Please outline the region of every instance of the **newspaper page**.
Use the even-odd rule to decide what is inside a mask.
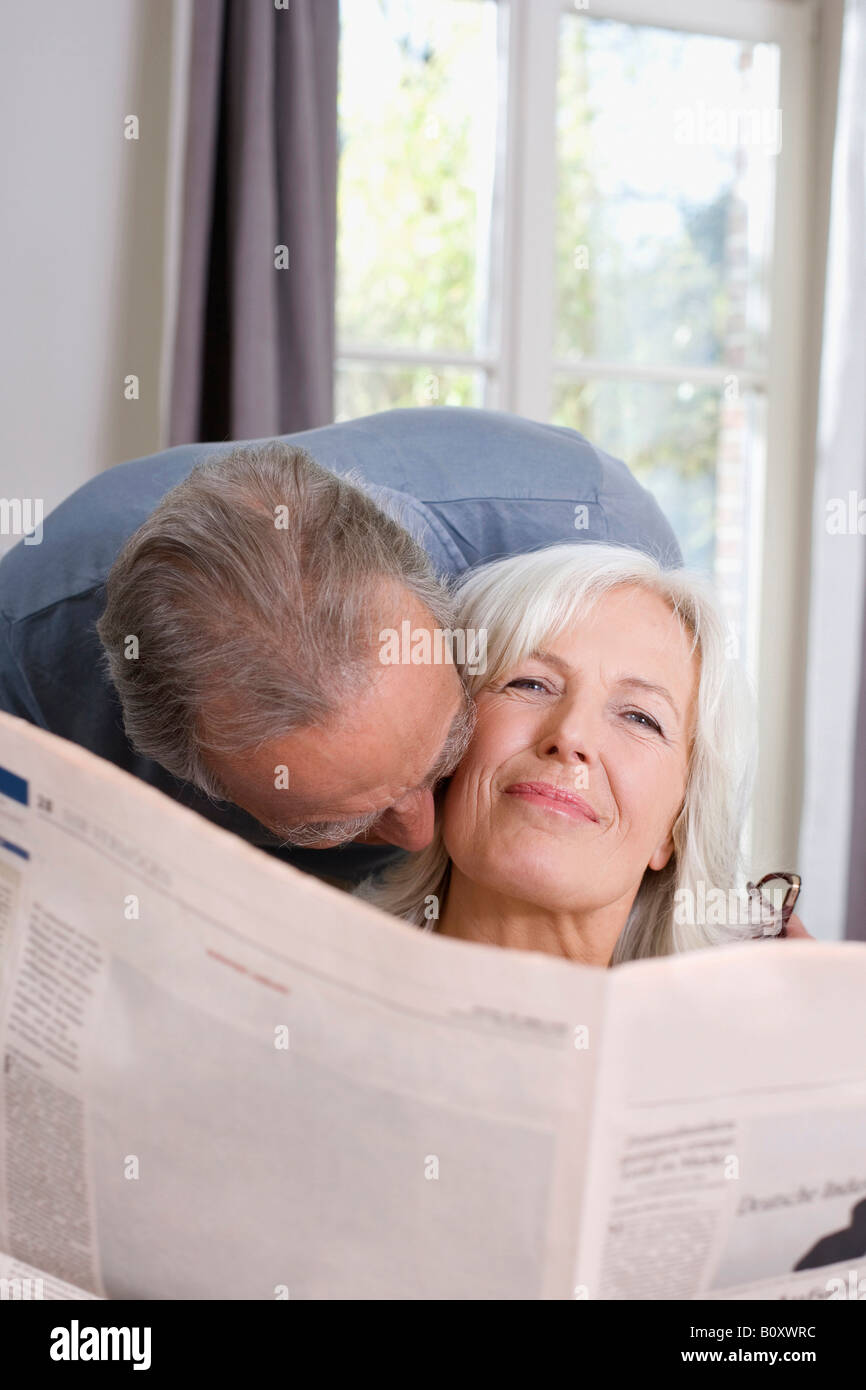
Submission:
[[[2,715],[0,744],[0,1251],[65,1285],[107,1298],[636,1299],[836,1298],[866,1296],[866,1036],[861,1023],[866,984],[866,946],[762,941],[598,971],[535,953],[501,951],[426,934],[293,870],[72,745]]]
[[[536,954],[502,951],[437,937],[386,916],[266,855],[85,751],[4,714],[0,729],[0,1251],[99,1297],[149,1299],[570,1299],[582,1192],[607,973]]]
[[[630,965],[613,972],[598,1085],[586,1208],[575,1278],[585,1297],[607,1299],[749,1299],[802,1300],[866,1298],[866,1029],[862,1026],[866,991],[866,945],[767,940]]]

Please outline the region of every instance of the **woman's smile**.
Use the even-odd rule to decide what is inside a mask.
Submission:
[[[512,784],[504,789],[504,793],[540,809],[544,812],[553,814],[572,821],[598,823],[599,818],[585,799],[577,794],[544,781],[527,781]]]

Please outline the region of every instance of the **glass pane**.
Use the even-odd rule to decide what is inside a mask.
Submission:
[[[762,474],[765,421],[765,396],[755,392],[741,392],[733,380],[722,392],[715,387],[620,380],[575,381],[557,377],[555,384],[554,423],[576,428],[596,444],[626,462],[644,486],[650,489],[676,532],[687,565],[712,576],[729,620],[736,648],[730,652],[748,660],[747,631],[752,514],[753,478]]]
[[[498,78],[495,0],[342,0],[340,45],[337,324],[339,342],[464,352],[485,351],[488,256],[495,158]]]
[[[483,405],[484,373],[456,368],[412,366],[345,361],[337,362],[335,385],[336,420],[345,420],[394,408],[433,405],[454,405],[479,406]]]
[[[644,27],[579,15],[564,15],[561,25],[558,102],[557,289],[556,354],[636,363],[719,364],[762,370],[766,360],[767,300],[776,159],[782,132],[778,101],[778,46]]]

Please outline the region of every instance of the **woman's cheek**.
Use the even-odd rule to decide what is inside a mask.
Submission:
[[[685,790],[685,777],[680,775],[680,770],[670,765],[660,765],[656,758],[649,758],[645,767],[619,768],[611,777],[611,787],[622,825],[638,832],[642,846],[650,855],[657,845],[667,837],[677,816]]]
[[[446,804],[446,817],[463,832],[471,831],[473,823],[477,816],[480,793],[481,769],[470,760],[466,759],[452,779]]]
[[[471,750],[451,779],[444,803],[442,829],[445,846],[452,858],[459,859],[471,846],[476,853],[484,833],[483,827],[487,824],[491,776],[488,768],[481,762],[474,759]]]
[[[446,848],[452,853],[452,846],[464,840],[468,821],[467,810],[469,799],[467,792],[467,779],[468,775],[467,760],[465,759],[452,776],[444,802],[442,828]]]

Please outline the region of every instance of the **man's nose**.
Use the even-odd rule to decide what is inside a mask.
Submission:
[[[428,789],[409,793],[382,815],[375,827],[376,835],[386,842],[411,851],[421,850],[429,844],[432,838],[434,826],[434,804],[432,791]]]

